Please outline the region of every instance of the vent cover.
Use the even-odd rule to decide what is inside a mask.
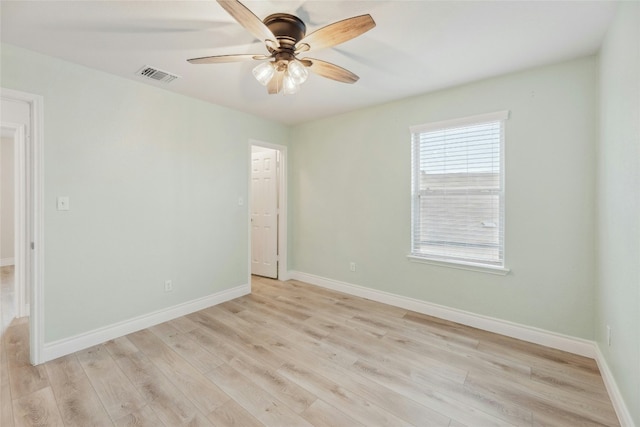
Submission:
[[[137,75],[164,83],[168,83],[180,77],[179,76],[159,69],[154,67],[148,66],[143,66],[137,73]]]

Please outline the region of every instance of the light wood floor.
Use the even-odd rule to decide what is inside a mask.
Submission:
[[[284,282],[254,278],[253,294],[76,353],[34,368],[28,364],[28,330],[25,321],[15,321],[3,329],[0,372],[0,426],[235,426],[452,426],[619,426],[595,361],[294,281]]]

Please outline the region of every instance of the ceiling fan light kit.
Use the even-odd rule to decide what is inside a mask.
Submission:
[[[300,85],[306,81],[308,77],[308,71],[296,58],[288,61],[270,61],[261,63],[253,69],[253,74],[257,81],[264,86],[268,86],[277,73],[284,73],[282,81],[282,90],[285,95],[297,93]]]
[[[274,64],[271,62],[263,62],[257,66],[253,70],[253,75],[263,86],[267,86],[275,74],[276,70]]]
[[[287,95],[291,95],[297,93],[299,90],[299,86],[286,72],[285,75],[283,79],[283,94]]]
[[[297,93],[301,85],[307,80],[310,70],[323,77],[350,84],[354,83],[360,78],[352,72],[331,63],[311,58],[297,58],[298,54],[316,49],[332,47],[352,39],[372,29],[376,24],[370,15],[362,15],[336,22],[306,35],[306,26],[302,20],[292,14],[278,13],[270,15],[262,21],[245,6],[237,0],[217,0],[220,5],[241,25],[264,44],[270,55],[255,54],[223,55],[188,59],[191,64],[207,64],[259,60],[264,61],[253,69],[253,75],[267,90],[270,95],[282,92],[286,95]]]
[[[304,66],[298,61],[294,60],[289,62],[287,71],[288,75],[295,83],[299,85],[303,83],[307,80],[308,76],[308,72]]]

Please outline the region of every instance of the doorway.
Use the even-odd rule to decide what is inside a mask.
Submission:
[[[43,317],[41,301],[43,291],[42,284],[42,237],[43,221],[41,197],[43,184],[42,166],[42,115],[43,97],[18,91],[0,88],[1,111],[0,126],[2,134],[3,152],[6,145],[13,153],[13,202],[13,254],[15,290],[14,294],[15,304],[15,316],[28,318],[29,330],[29,350],[31,363],[36,365],[42,362],[43,338]]]
[[[287,239],[286,234],[286,147],[258,141],[250,141],[250,170],[249,183],[250,201],[249,206],[250,274],[282,280],[286,280],[287,273],[286,256]]]
[[[14,105],[10,105],[3,100],[2,104],[3,112],[3,118],[0,124],[0,240],[0,267],[11,267],[11,280],[13,284],[13,288],[10,293],[5,289],[5,296],[11,296],[11,312],[18,318],[29,316],[28,270],[26,260],[26,203],[26,142],[25,137],[29,122],[29,110],[27,105],[18,103]],[[10,123],[4,120],[8,116],[18,123]],[[5,268],[4,273],[10,269]],[[7,300],[2,302],[7,305]]]

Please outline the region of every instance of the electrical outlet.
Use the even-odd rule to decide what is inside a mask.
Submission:
[[[172,282],[171,280],[167,280],[165,281],[164,290],[166,292],[171,292],[173,291],[173,287]]]
[[[356,263],[354,262],[350,262],[350,271],[355,272],[356,270]]]
[[[607,338],[607,342],[608,346],[611,346],[611,328],[608,324],[606,327]]]

